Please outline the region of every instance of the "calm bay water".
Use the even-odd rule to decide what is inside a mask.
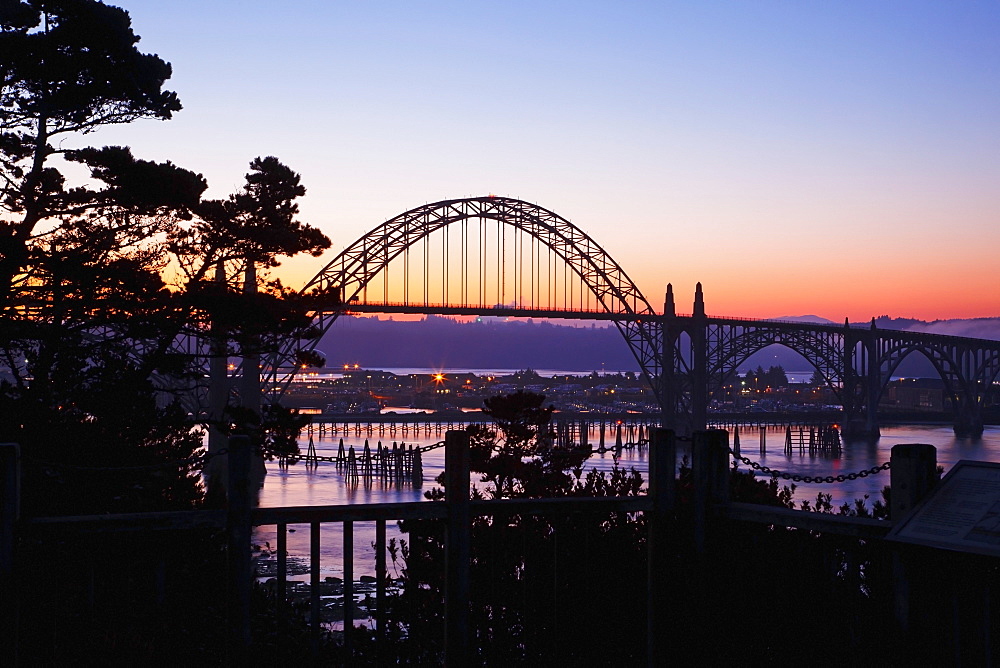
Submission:
[[[882,438],[875,442],[847,442],[839,456],[799,454],[784,455],[784,431],[766,431],[766,452],[760,455],[759,434],[757,429],[741,431],[742,455],[771,468],[797,475],[818,476],[845,474],[871,468],[889,460],[891,446],[901,443],[928,443],[937,447],[938,463],[947,470],[960,460],[1000,461],[1000,427],[988,427],[980,439],[957,439],[949,426],[910,425],[883,428]],[[268,507],[423,501],[425,491],[435,486],[434,480],[444,469],[444,449],[440,448],[424,453],[422,485],[388,483],[378,480],[349,484],[333,464],[320,463],[312,472],[300,463],[283,471],[275,462],[267,463],[268,472],[260,496],[260,506]],[[869,504],[880,496],[880,490],[889,483],[889,472],[838,484],[798,484],[794,494],[795,501],[814,500],[818,492],[830,493],[835,506],[869,495]],[[324,524],[321,533],[322,575],[342,576],[343,533],[341,524]],[[354,577],[374,573],[374,522],[355,522],[354,527]],[[348,435],[337,433],[313,437],[319,455],[336,456],[340,439],[360,451],[364,445],[366,433],[356,436],[353,431]],[[367,439],[373,449],[380,440],[385,446],[396,442],[417,445],[428,445],[442,441],[443,435],[412,434],[379,435],[377,430]],[[307,557],[309,553],[309,525],[290,525],[287,548],[291,557]],[[633,467],[645,475],[648,461],[646,451],[626,450],[618,461],[621,466]],[[256,544],[276,546],[275,527],[260,527],[255,533]],[[616,462],[610,453],[592,455],[588,467],[609,470]],[[388,537],[407,538],[391,523],[387,528]],[[689,455],[688,444],[680,443],[678,458]],[[591,433],[590,443],[597,444],[598,433]]]

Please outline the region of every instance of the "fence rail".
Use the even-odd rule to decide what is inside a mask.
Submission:
[[[277,588],[284,600],[287,580],[286,535],[288,524],[310,525],[311,620],[315,639],[319,632],[319,534],[322,523],[342,523],[344,539],[345,646],[350,647],[352,622],[351,601],[353,582],[353,522],[376,521],[377,627],[381,632],[386,573],[385,522],[423,518],[446,521],[445,656],[446,665],[467,665],[471,651],[468,625],[471,519],[482,515],[599,512],[646,513],[648,533],[647,616],[648,665],[658,665],[668,652],[657,640],[668,585],[657,560],[666,558],[662,546],[673,540],[667,526],[675,508],[676,440],[672,432],[656,428],[651,435],[648,492],[643,496],[620,498],[569,497],[536,499],[473,500],[469,497],[469,438],[466,432],[452,431],[446,434],[447,497],[444,501],[268,508],[251,508],[248,490],[251,444],[245,436],[230,439],[227,509],[72,517],[17,518],[17,446],[0,445],[0,462],[4,462],[3,518],[4,587],[9,585],[17,537],[62,532],[144,532],[206,528],[226,529],[229,540],[231,585],[235,593],[230,622],[234,657],[245,657],[250,645],[250,591],[253,579],[250,533],[252,526],[277,526]],[[704,549],[706,538],[719,518],[876,540],[884,538],[891,528],[891,522],[732,502],[727,498],[730,457],[727,433],[719,429],[694,434],[692,472],[694,484],[692,538],[696,551]],[[930,488],[936,478],[934,450],[931,446],[894,446],[891,459],[892,513],[895,517],[911,508]],[[905,629],[908,615],[907,584],[897,586],[897,625]]]

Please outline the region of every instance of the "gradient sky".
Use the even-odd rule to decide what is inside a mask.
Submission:
[[[695,281],[704,283],[708,313],[760,317],[812,314],[860,322],[881,314],[928,319],[1000,316],[1000,2],[538,2],[395,2],[132,0],[115,3],[130,11],[142,51],[158,53],[175,67],[168,87],[178,92],[185,109],[169,122],[147,121],[99,132],[88,141],[99,144],[129,143],[138,157],[171,161],[206,175],[215,197],[239,188],[251,158],[273,154],[301,173],[308,193],[301,205],[303,219],[324,229],[335,246],[325,258],[285,262],[281,276],[299,287],[345,246],[388,218],[429,201],[493,193],[529,200],[563,215],[589,233],[623,266],[653,304],[661,304],[665,283],[674,283],[679,311],[689,312]]]

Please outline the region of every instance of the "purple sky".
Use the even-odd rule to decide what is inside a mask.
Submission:
[[[688,311],[695,281],[703,281],[709,313],[763,317],[815,313],[836,320],[864,320],[884,313],[925,319],[1000,315],[1000,27],[1000,4],[920,2],[541,2],[215,2],[135,0],[117,3],[129,11],[143,51],[157,53],[175,66],[171,84],[186,108],[169,123],[145,122],[98,132],[88,143],[129,143],[139,157],[171,161],[205,174],[218,197],[237,189],[252,157],[274,154],[301,173],[309,193],[301,205],[303,218],[331,235],[335,247],[324,260],[289,261],[281,271],[289,284],[301,285],[344,247],[379,223],[424,202],[492,193],[525,199],[555,211],[587,231],[623,266],[653,303],[661,302],[665,283],[674,283],[681,311]]]

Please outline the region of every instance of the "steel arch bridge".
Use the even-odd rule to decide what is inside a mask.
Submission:
[[[700,283],[696,290],[692,315],[676,314],[672,287],[668,285],[663,313],[657,313],[619,264],[585,232],[552,211],[522,200],[490,196],[437,202],[414,208],[382,223],[346,248],[302,289],[315,306],[312,315],[318,334],[325,334],[340,315],[367,313],[437,314],[608,320],[614,322],[629,346],[662,409],[664,425],[681,430],[704,428],[709,402],[752,354],[776,343],[798,352],[818,370],[845,409],[845,430],[868,435],[878,434],[878,403],[899,363],[912,353],[925,356],[939,373],[954,411],[956,433],[974,435],[982,431],[982,401],[1000,373],[1000,342],[875,328],[871,326],[826,325],[707,316]],[[315,341],[285,341],[264,366],[266,393],[275,401],[297,370],[301,351],[313,348]]]
[[[314,311],[314,320],[320,332],[325,333],[342,312],[432,313],[501,316],[584,318],[610,319],[616,324],[654,389],[660,375],[660,329],[655,326],[656,313],[624,270],[585,232],[550,210],[516,199],[492,196],[442,201],[418,207],[390,219],[348,246],[304,287],[302,292],[328,296],[327,308]],[[281,350],[280,365],[272,371],[280,389],[295,371],[295,342]],[[390,285],[391,263],[402,264],[397,270],[402,285]]]

